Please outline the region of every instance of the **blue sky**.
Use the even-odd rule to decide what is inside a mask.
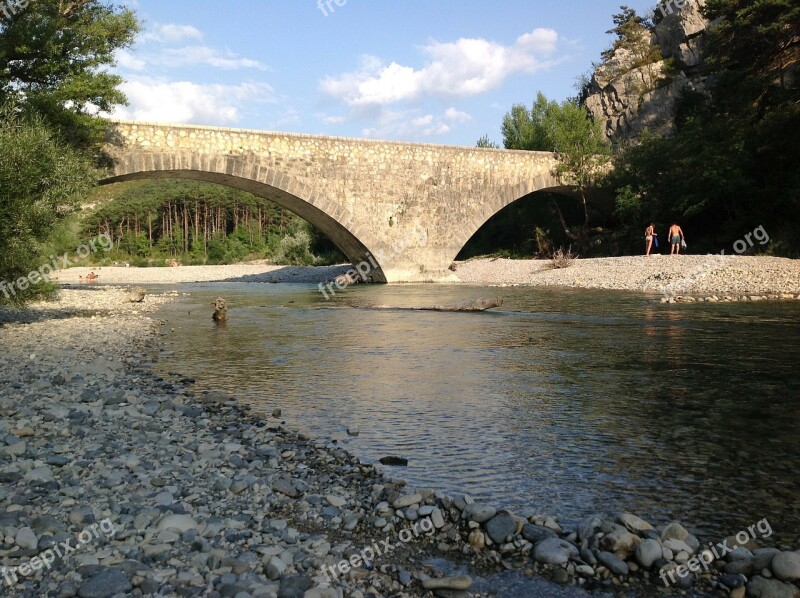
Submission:
[[[141,120],[464,145],[473,145],[483,133],[499,143],[501,118],[514,102],[531,103],[539,90],[558,101],[575,94],[575,81],[610,43],[611,16],[621,3],[592,0],[234,0],[219,3],[208,0],[125,0],[144,22],[145,30],[133,48],[119,53],[116,72],[123,76],[130,105],[117,111],[119,117]],[[656,4],[654,0],[629,0],[625,3],[644,14]]]

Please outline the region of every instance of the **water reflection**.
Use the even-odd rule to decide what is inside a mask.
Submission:
[[[316,435],[339,438],[364,458],[375,460],[390,453],[410,458],[409,468],[392,471],[418,485],[463,491],[522,512],[557,514],[570,523],[592,512],[612,514],[625,508],[655,522],[679,518],[703,533],[731,534],[767,516],[777,536],[793,540],[800,529],[800,446],[800,395],[794,370],[800,356],[800,309],[794,304],[664,306],[634,295],[568,290],[501,289],[505,302],[502,311],[473,314],[367,309],[375,305],[424,305],[490,294],[486,289],[422,286],[352,288],[326,303],[312,287],[273,285],[196,286],[187,302],[165,307],[163,315],[176,330],[168,342],[182,371],[196,378],[200,387],[231,390],[267,412],[280,406],[288,423]],[[216,328],[202,308],[220,293],[228,300],[230,320]],[[345,436],[348,424],[362,428],[358,439]]]

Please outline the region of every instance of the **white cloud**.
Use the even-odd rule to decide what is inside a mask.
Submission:
[[[202,32],[196,28],[190,25],[168,24],[155,24],[151,29],[140,36],[140,41],[151,41],[159,43],[176,43],[187,40],[202,40],[203,36]]]
[[[243,58],[228,50],[221,51],[205,46],[189,46],[181,48],[164,48],[156,52],[140,52],[135,55],[125,50],[118,51],[116,55],[117,62],[119,67],[130,71],[141,72],[149,68],[157,67],[173,69],[188,66],[207,66],[224,70],[255,69],[265,71],[269,68],[259,61]]]
[[[221,85],[217,84],[205,85],[188,82],[166,82],[143,77],[125,82],[120,88],[127,95],[130,105],[126,107],[119,107],[111,116],[131,120],[163,122],[220,125],[236,124],[239,120],[241,108],[255,102],[274,102],[273,90],[269,85],[258,83],[244,83],[237,85]]]
[[[518,38],[514,47],[520,50],[544,54],[549,54],[555,51],[559,40],[557,32],[551,29],[545,28],[538,28],[529,33],[525,33]]]
[[[287,107],[277,121],[277,125],[280,127],[293,126],[297,126],[302,124],[302,114],[296,107]]]
[[[340,115],[332,116],[318,115],[318,117],[322,122],[326,124],[330,124],[334,125],[343,124],[349,120],[348,117]]]
[[[446,134],[452,130],[451,124],[448,123],[447,111],[441,118],[429,113],[416,117],[412,111],[398,110],[381,110],[376,119],[376,126],[363,129],[361,134],[368,138],[391,139],[423,139]]]
[[[364,56],[359,70],[334,77],[328,76],[320,83],[323,91],[351,106],[387,105],[403,101],[412,101],[427,95],[464,97],[483,93],[500,86],[509,75],[521,72],[532,73],[552,65],[555,61],[542,59],[556,51],[559,39],[556,30],[539,28],[519,37],[513,45],[507,46],[482,39],[463,38],[451,43],[434,42],[421,48],[430,59],[424,67],[418,69],[393,62],[387,65],[375,56]]]
[[[175,68],[191,65],[204,65],[229,70],[244,68],[267,70],[267,66],[256,60],[242,58],[228,50],[221,51],[205,46],[188,46],[180,48],[171,48],[165,49],[159,54],[151,58],[151,62]]]
[[[138,72],[145,70],[147,64],[145,60],[136,57],[126,50],[118,50],[115,57],[117,64],[121,68]]]
[[[180,44],[187,41],[204,39],[203,33],[193,26],[173,24],[157,24],[140,37],[134,52],[123,50],[117,52],[117,61],[120,68],[136,72],[140,72],[153,67],[160,67],[164,69],[173,69],[188,66],[207,66],[226,70],[247,69],[268,70],[267,66],[260,61],[241,57],[227,48],[222,50],[199,44]]]
[[[451,107],[446,110],[444,116],[448,121],[459,123],[468,122],[473,118],[468,114]]]

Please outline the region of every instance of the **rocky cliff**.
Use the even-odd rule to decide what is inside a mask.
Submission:
[[[626,47],[618,47],[593,74],[586,105],[596,119],[603,123],[606,135],[615,143],[634,136],[644,129],[666,134],[673,128],[676,102],[682,92],[688,89],[702,92],[706,90],[706,76],[702,73],[703,57],[709,23],[699,11],[706,0],[671,0],[656,9],[655,27],[651,29],[641,26],[641,45],[651,51],[643,53]],[[657,57],[649,60],[642,61],[642,55]]]

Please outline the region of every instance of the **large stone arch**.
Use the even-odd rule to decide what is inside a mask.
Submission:
[[[369,275],[373,282],[388,282],[377,259],[382,253],[382,243],[370,238],[369,232],[360,230],[352,216],[345,208],[330,201],[308,185],[290,176],[263,165],[251,158],[240,156],[214,156],[184,152],[179,154],[171,153],[153,153],[131,154],[117,157],[113,175],[103,179],[99,184],[104,185],[133,180],[160,179],[168,178],[187,179],[217,184],[239,189],[267,199],[293,212],[323,232],[345,255],[352,264],[367,263],[378,263],[378,268],[371,268]],[[359,233],[367,239],[362,239]]]

